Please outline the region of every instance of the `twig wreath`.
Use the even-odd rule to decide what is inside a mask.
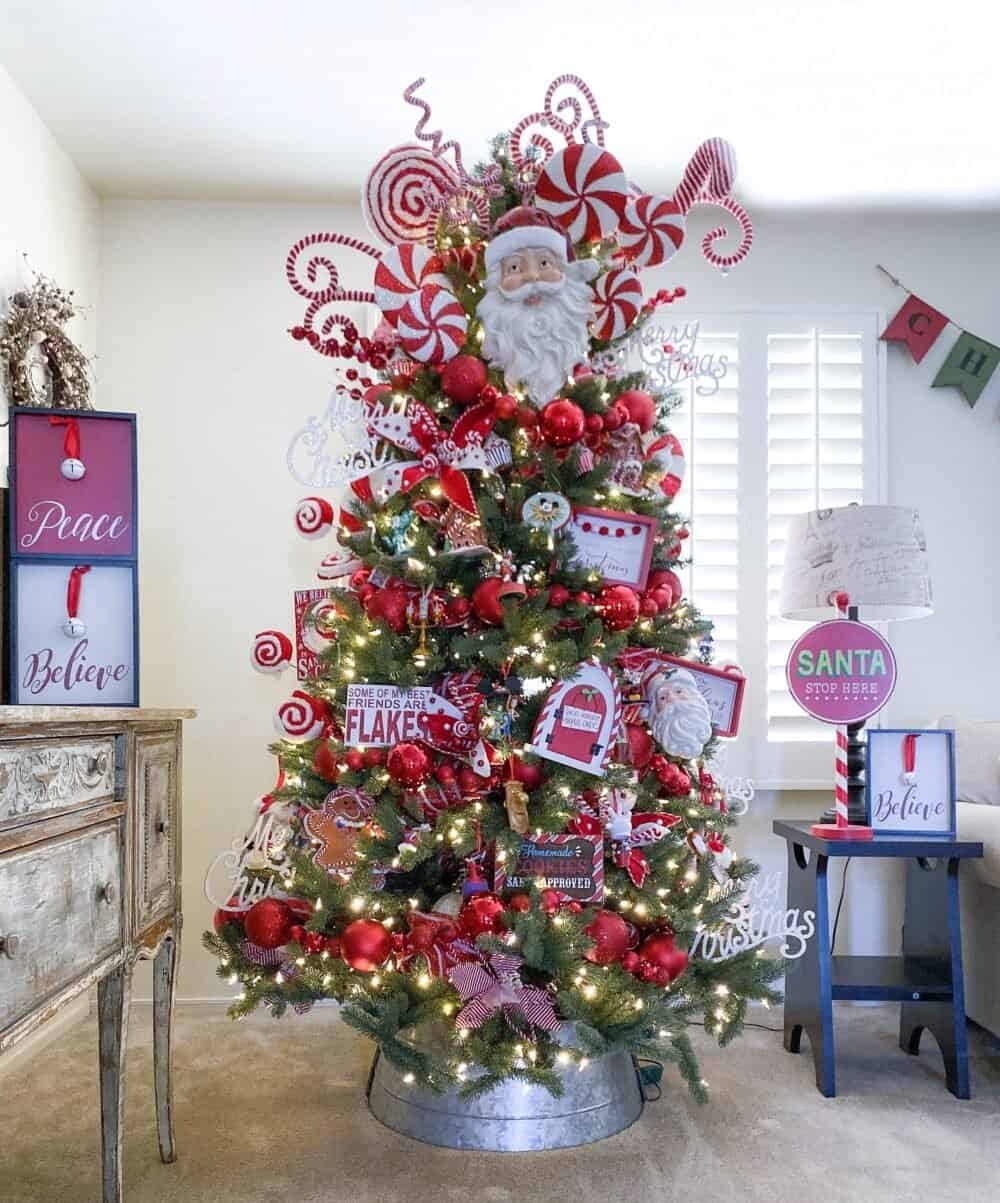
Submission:
[[[73,290],[65,291],[49,278],[35,272],[35,282],[30,288],[20,290],[12,296],[8,312],[0,323],[0,360],[5,365],[9,384],[9,403],[18,406],[43,406],[64,409],[92,409],[88,356],[66,335],[62,327],[77,313]]]

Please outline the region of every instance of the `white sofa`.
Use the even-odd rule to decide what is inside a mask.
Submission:
[[[994,1033],[1000,1036],[1000,722],[967,722],[945,715],[938,722],[938,727],[955,729],[956,734],[957,806],[957,831],[961,838],[982,841],[985,855],[981,860],[963,862],[960,874],[962,937],[967,1016]]]

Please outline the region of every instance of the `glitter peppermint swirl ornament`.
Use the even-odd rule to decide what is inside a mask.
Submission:
[[[441,364],[453,358],[464,344],[467,332],[468,319],[464,309],[453,293],[441,287],[431,284],[412,294],[397,316],[397,327],[402,348],[415,360],[428,364]]]
[[[593,286],[596,296],[595,315],[591,325],[591,334],[599,340],[608,341],[621,337],[636,319],[643,302],[642,286],[635,272],[627,268],[613,268],[598,279]]]
[[[440,260],[425,247],[417,243],[406,243],[388,248],[377,265],[374,277],[374,285],[376,302],[389,323],[395,326],[400,312],[415,292],[425,285],[434,285],[450,290],[450,283],[447,276],[440,270]]]
[[[295,510],[295,527],[303,537],[311,539],[319,538],[327,534],[332,528],[335,518],[334,506],[324,498],[312,496],[300,500]]]
[[[329,708],[325,702],[297,689],[277,710],[275,716],[275,726],[278,733],[287,739],[298,742],[303,742],[318,738],[329,720]]]
[[[462,186],[458,176],[449,163],[421,146],[408,144],[392,148],[378,161],[367,179],[362,199],[365,218],[370,228],[388,243],[424,241],[440,209],[440,202],[456,192]]]
[[[591,143],[573,144],[552,156],[543,169],[536,184],[535,202],[538,207],[551,214],[568,233],[573,242],[596,241],[608,236],[618,227],[628,201],[628,184],[620,163],[607,151]]]
[[[256,671],[263,673],[280,673],[290,664],[294,651],[292,642],[288,636],[277,630],[266,630],[256,634],[251,651],[251,664]]]
[[[646,268],[667,262],[676,254],[683,242],[686,226],[686,217],[672,199],[657,195],[644,194],[630,201],[626,207],[617,237],[626,258],[637,268]]]

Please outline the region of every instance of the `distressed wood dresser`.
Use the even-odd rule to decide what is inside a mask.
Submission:
[[[172,1113],[171,1048],[173,1000],[181,923],[180,866],[180,792],[183,719],[195,717],[192,710],[0,706],[0,1054],[23,1039],[94,983],[98,984],[99,1038],[104,1203],[121,1203],[122,1151],[126,1037],[132,971],[138,958],[154,958],[154,1069],[159,1147],[164,1163],[175,1159]]]

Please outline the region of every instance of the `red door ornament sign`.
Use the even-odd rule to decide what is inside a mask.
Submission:
[[[18,411],[13,416],[12,462],[16,476],[11,556],[56,556],[129,559],[136,555],[135,506],[135,434],[130,416],[52,415],[48,411],[33,413]]]
[[[619,688],[612,672],[594,659],[580,664],[572,679],[552,685],[536,722],[529,750],[542,757],[602,777],[610,756],[611,749],[621,721],[622,706]]]
[[[822,722],[841,725],[863,722],[881,710],[888,701],[896,685],[896,662],[891,646],[879,632],[866,624],[846,619],[836,619],[816,624],[795,642],[786,661],[786,677],[790,694],[804,711]]]

